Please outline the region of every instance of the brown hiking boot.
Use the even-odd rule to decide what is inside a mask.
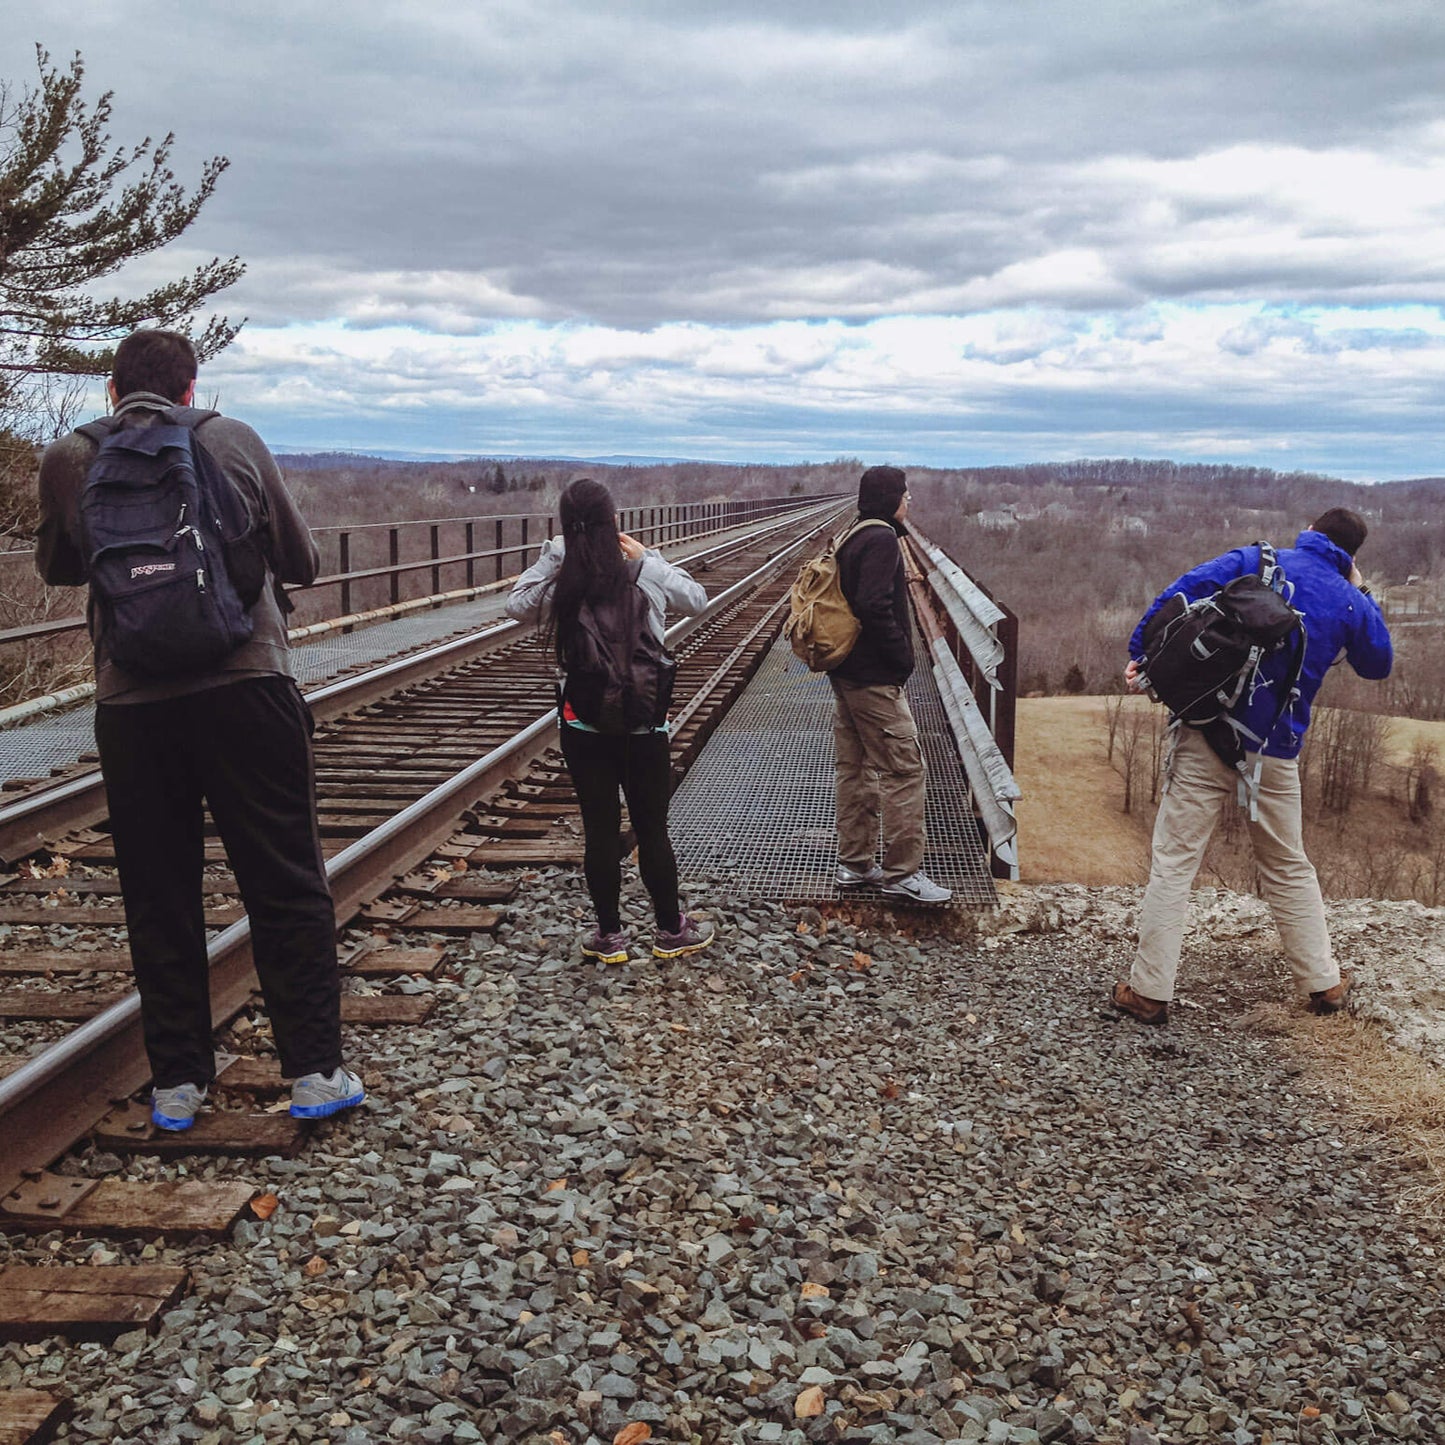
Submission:
[[[1312,1014],[1321,1015],[1330,1015],[1341,1011],[1346,1007],[1352,983],[1351,975],[1342,971],[1338,984],[1326,990],[1311,992],[1306,1009]]]
[[[1119,1013],[1128,1015],[1143,1024],[1153,1026],[1166,1024],[1168,1020],[1168,1002],[1150,999],[1138,994],[1125,982],[1119,981],[1114,986],[1110,1002]]]

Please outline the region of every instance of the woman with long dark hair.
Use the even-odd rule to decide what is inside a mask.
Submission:
[[[682,569],[618,529],[616,511],[607,487],[586,477],[570,483],[559,502],[562,537],[548,539],[537,562],[520,576],[506,605],[510,615],[522,621],[541,620],[552,641],[559,669],[561,747],[579,799],[585,834],[584,873],[596,916],[596,931],[582,943],[582,954],[605,963],[626,963],[630,945],[620,919],[621,858],[619,793],[625,797],[637,843],[640,874],[654,906],[657,928],[652,955],[669,959],[702,950],[712,942],[714,930],[689,918],[681,909],[676,861],[666,825],[670,782],[669,732],[665,717],[626,729],[603,728],[578,716],[567,691],[567,677],[600,619],[628,615],[628,604],[642,604],[642,625],[650,629],[657,646],[639,651],[660,652],[668,607],[689,615],[702,611],[706,591]]]

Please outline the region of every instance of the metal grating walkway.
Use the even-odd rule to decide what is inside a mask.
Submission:
[[[810,674],[780,637],[755,676],[709,740],[672,799],[670,829],[683,877],[709,879],[747,895],[795,900],[827,900],[841,896],[833,881],[836,860],[831,689],[825,676]],[[997,901],[967,783],[932,674],[920,666],[907,686],[929,771],[927,802],[928,845],[923,871],[954,892],[955,906],[992,907]],[[874,889],[851,889],[848,897],[882,898]]]

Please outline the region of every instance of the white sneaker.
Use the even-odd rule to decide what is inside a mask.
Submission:
[[[302,1076],[293,1081],[290,1116],[300,1118],[324,1118],[360,1104],[366,1098],[361,1078],[339,1067],[330,1076],[317,1071]]]
[[[883,885],[881,890],[886,896],[904,898],[918,903],[937,904],[948,902],[952,897],[952,891],[935,883],[923,873],[919,871]]]
[[[880,885],[884,879],[883,868],[876,862],[861,870],[845,863],[839,862],[836,868],[835,877],[836,884],[841,887]]]

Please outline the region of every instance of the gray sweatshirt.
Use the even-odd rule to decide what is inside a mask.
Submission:
[[[246,424],[212,413],[188,409],[208,418],[197,425],[195,434],[242,496],[268,535],[272,566],[277,580],[305,585],[315,580],[320,558],[309,530],[285,486],[277,464],[259,436]],[[252,608],[253,636],[212,671],[162,681],[137,679],[112,663],[99,644],[94,652],[98,704],[155,702],[253,677],[290,674],[286,623],[269,584]],[[98,444],[80,432],[73,432],[49,446],[42,459],[39,478],[40,521],[35,555],[37,571],[47,584],[83,586],[88,581],[79,525],[79,501],[89,467],[98,450]],[[131,426],[155,424],[157,413],[175,405],[161,396],[139,391],[123,398],[113,415]]]
[[[654,549],[647,549],[637,581],[647,600],[649,625],[660,641],[664,638],[667,610],[695,616],[708,604],[705,589],[683,569],[670,562]],[[554,537],[545,542],[538,560],[518,578],[509,597],[506,610],[510,616],[524,622],[538,621],[561,565],[565,549],[564,538]]]

